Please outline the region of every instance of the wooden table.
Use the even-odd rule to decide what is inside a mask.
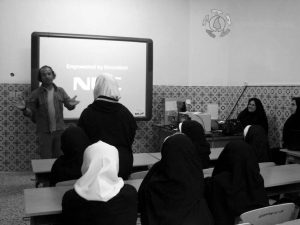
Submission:
[[[279,151],[284,152],[285,152],[287,156],[286,159],[286,164],[293,163],[300,163],[300,151],[294,151],[286,149],[282,149]]]
[[[49,178],[51,170],[53,164],[56,159],[33,159],[32,161],[31,159],[32,169],[36,178],[36,187],[43,186],[49,186]],[[133,154],[134,161],[133,162],[133,167],[137,167],[146,166],[148,167],[153,165],[154,164],[159,160],[148,153],[137,153]]]
[[[218,158],[220,154],[223,150],[225,148],[221,147],[218,147],[220,148],[211,148],[211,154],[209,155],[210,159],[210,160],[214,160],[218,159]],[[161,159],[161,152],[157,152],[153,153],[148,153],[159,160]]]

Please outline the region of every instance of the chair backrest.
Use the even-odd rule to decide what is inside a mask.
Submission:
[[[277,166],[276,165],[274,162],[262,162],[260,163],[259,164],[260,169],[267,167]]]
[[[144,171],[135,172],[130,174],[129,179],[143,179],[146,175],[148,172],[148,170]]]
[[[242,214],[241,213],[240,219],[241,217],[242,222],[246,222],[250,223],[254,225],[273,225],[296,219],[295,207],[295,203],[283,203],[285,204],[274,205],[257,209],[246,212]]]

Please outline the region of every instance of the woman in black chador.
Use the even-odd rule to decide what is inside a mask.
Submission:
[[[137,190],[132,186],[124,183],[123,179],[118,176],[119,164],[119,160],[118,151],[115,147],[101,141],[89,146],[84,152],[82,168],[81,167],[82,175],[76,182],[73,189],[67,191],[64,195],[62,201],[62,220],[64,225],[136,225],[137,215]]]
[[[206,178],[206,195],[208,203],[214,218],[216,225],[230,225],[234,224],[235,219],[243,213],[247,211],[262,207],[268,206],[268,201],[267,194],[264,188],[264,181],[260,173],[259,166],[253,151],[247,143],[243,141],[234,141],[227,144],[218,159],[211,178]]]
[[[288,148],[290,145],[292,140],[289,138],[293,138],[292,137],[295,132],[299,132],[300,135],[300,97],[294,97],[292,98],[291,107],[291,114],[289,118],[287,120],[284,125],[283,132],[283,137],[282,139],[283,143],[283,147]]]
[[[245,140],[253,149],[258,162],[270,162],[271,160],[270,150],[268,138],[262,126],[258,125],[248,125],[244,130],[244,136]]]
[[[243,127],[243,129],[248,125],[261,125],[264,129],[267,134],[268,134],[268,122],[266,114],[263,106],[260,100],[256,98],[250,98],[248,102],[248,104],[246,108],[239,114],[237,118],[241,123]]]
[[[201,124],[196,121],[192,120],[188,120],[179,124],[179,131],[185,134],[190,138],[194,145],[196,149],[198,155],[201,161],[203,168],[204,169],[209,167],[209,164],[210,160],[209,156],[211,152],[210,149],[210,145],[207,141],[205,137],[205,133],[203,128]]]
[[[83,157],[84,151],[88,146],[90,144],[89,139],[85,133],[81,128],[77,127],[68,127],[63,133],[61,137],[61,148],[63,155],[58,158],[54,163],[51,170],[50,177],[50,185],[53,186],[58,182],[70,180],[77,179],[81,176],[81,168]]]
[[[134,141],[137,125],[134,117],[130,111],[118,101],[121,97],[117,80],[110,74],[102,74],[97,77],[93,91],[94,95],[94,102],[84,109],[79,119],[78,124],[86,133],[90,139],[91,143],[95,143],[100,140],[114,146],[118,149],[120,161],[119,160],[120,165],[119,174],[123,179],[127,179],[131,172],[133,165],[133,158],[132,145]]]
[[[181,133],[177,133],[167,138],[162,145],[162,159],[152,167],[144,179],[139,189],[139,207],[141,214],[141,219],[142,225],[213,225],[213,220],[204,197],[204,182],[201,161],[198,160],[196,150],[193,144],[187,136]]]

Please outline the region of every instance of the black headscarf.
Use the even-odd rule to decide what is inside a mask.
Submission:
[[[212,176],[209,190],[207,196],[209,204],[215,220],[215,225],[233,225],[236,217],[247,211],[266,206],[268,205],[268,200],[266,192],[264,188],[264,181],[259,171],[259,166],[251,148],[245,141],[235,141],[227,144],[217,160]]]
[[[293,97],[292,100],[295,100],[297,107],[296,112],[290,116],[287,120],[284,125],[283,132],[283,139],[282,137],[283,143],[283,147],[288,147],[289,143],[289,137],[292,135],[290,135],[293,131],[298,130],[300,131],[300,97]]]
[[[194,145],[186,135],[178,133],[171,136],[166,139],[162,146],[162,159],[152,167],[144,179],[139,189],[139,204],[141,215],[141,221],[143,225],[179,225],[198,224],[209,225],[214,224],[204,196],[204,186],[201,162],[197,159]]]
[[[268,122],[266,114],[263,106],[260,100],[256,98],[251,98],[248,100],[248,104],[246,108],[239,114],[237,119],[240,121],[244,129],[247,125],[261,125],[265,130],[267,134],[268,132]],[[251,101],[254,101],[256,106],[256,110],[253,112],[249,112],[248,107],[248,106]]]
[[[245,141],[252,147],[254,151],[258,162],[267,162],[271,161],[270,156],[270,150],[269,145],[268,138],[262,126],[258,125],[251,125],[245,137]]]
[[[198,155],[201,161],[203,168],[204,169],[209,167],[210,157],[209,159],[210,152],[211,154],[210,148],[210,144],[206,141],[204,130],[201,124],[196,121],[192,120],[186,120],[188,121],[183,121],[181,127],[181,132],[185,134],[190,138],[194,145],[196,149]]]
[[[54,185],[58,182],[67,180],[78,179],[81,175],[81,167],[83,159],[83,153],[86,148],[90,143],[89,139],[85,133],[81,128],[76,126],[72,126],[67,128],[63,133],[61,137],[61,148],[63,155],[58,158],[54,163],[51,170],[50,179],[50,185]]]

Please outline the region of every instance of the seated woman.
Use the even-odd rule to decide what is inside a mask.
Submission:
[[[202,165],[204,169],[208,168],[210,164],[210,160],[209,156],[211,152],[210,149],[210,145],[207,141],[205,137],[205,133],[203,128],[201,124],[196,121],[192,120],[186,120],[179,124],[179,131],[185,134],[190,138],[194,145],[196,149],[198,155],[201,160]]]
[[[74,189],[67,191],[64,195],[62,201],[62,212],[63,224],[78,225],[94,225],[98,224],[121,225],[135,225],[137,217],[137,191],[130,185],[125,184],[122,178],[118,177],[119,161],[118,152],[115,147],[101,141],[100,141],[90,146],[85,150],[82,167],[82,177],[78,179],[74,186]]]
[[[134,141],[137,125],[135,119],[129,110],[125,106],[117,101],[121,98],[117,81],[111,74],[100,74],[96,80],[94,90],[94,102],[84,109],[79,119],[78,124],[86,133],[90,139],[91,143],[94,143],[100,140],[116,147],[119,153],[120,162],[119,174],[123,179],[127,179],[131,172],[133,164],[133,160],[132,145]]]
[[[293,133],[298,131],[300,135],[300,97],[294,97],[292,98],[291,107],[291,114],[290,116],[285,123],[283,129],[283,136],[282,140],[283,142],[282,147],[287,148],[289,148],[292,144]]]
[[[269,143],[268,138],[262,126],[258,125],[248,125],[244,130],[244,138],[245,140],[253,149],[258,162],[258,163],[265,162],[270,162],[271,160]]]
[[[261,125],[264,129],[267,134],[268,134],[268,122],[266,114],[263,106],[260,100],[256,98],[250,98],[248,102],[248,104],[246,108],[239,114],[237,118],[241,123],[243,127],[243,129],[248,125]]]
[[[196,150],[193,144],[187,136],[181,133],[177,133],[167,138],[163,143],[161,153],[163,158],[153,166],[144,179],[139,189],[139,209],[141,213],[141,221],[143,225],[213,225],[213,220],[204,197],[204,182],[201,161],[198,160]]]
[[[266,192],[264,188],[264,181],[261,175],[260,176],[259,166],[253,151],[247,143],[243,141],[234,141],[227,144],[218,159],[211,178],[206,178],[206,195],[208,203],[214,218],[216,225],[232,225],[237,217],[244,212],[258,208],[268,206],[268,200]]]
[[[80,128],[75,126],[76,127],[68,127],[63,133],[61,137],[61,148],[63,155],[58,158],[54,163],[51,170],[50,177],[50,186],[54,186],[58,182],[70,180],[77,179],[81,176],[81,168],[84,150],[88,147],[90,143],[88,138],[84,131]]]

